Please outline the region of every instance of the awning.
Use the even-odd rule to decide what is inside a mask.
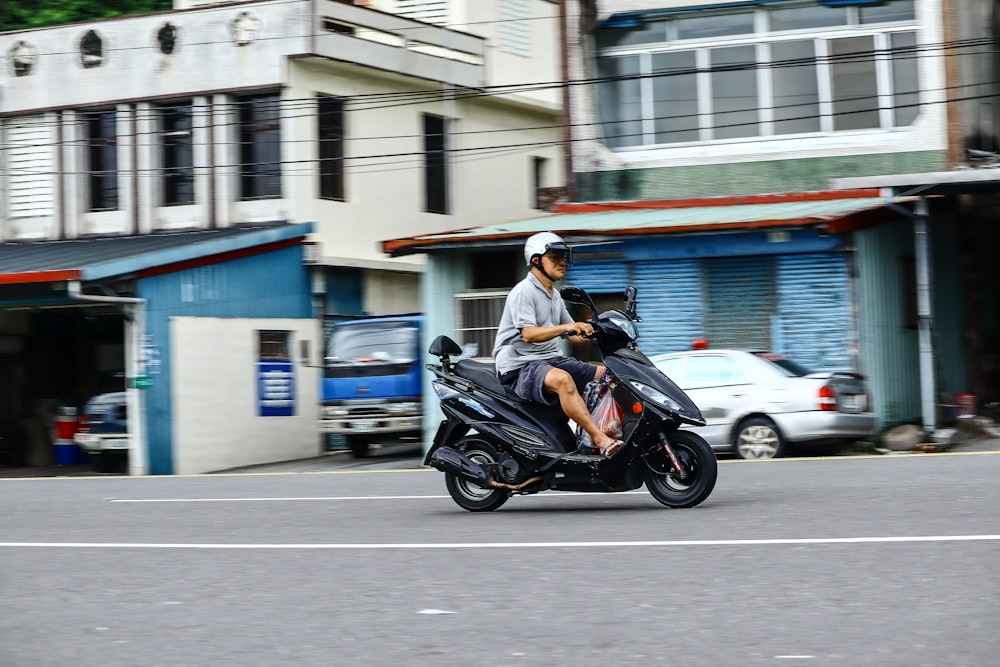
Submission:
[[[383,252],[397,256],[450,248],[515,245],[531,234],[542,231],[555,231],[571,241],[594,241],[644,235],[660,235],[686,233],[713,233],[760,229],[789,229],[813,226],[822,228],[829,233],[840,233],[877,223],[897,215],[888,207],[915,200],[912,196],[881,196],[877,188],[851,191],[802,193],[657,201],[577,204],[564,205],[551,215],[443,233],[421,235],[384,241],[382,245]]]
[[[221,229],[140,235],[46,241],[0,243],[0,307],[27,304],[60,304],[70,301],[66,289],[69,282],[85,284],[103,281],[141,278],[203,265],[212,264],[301,244],[303,237],[312,231],[312,223],[292,224],[272,223]]]

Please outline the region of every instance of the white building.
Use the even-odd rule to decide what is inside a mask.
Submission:
[[[0,419],[22,417],[36,398],[25,377],[40,376],[45,361],[30,343],[42,321],[35,312],[43,302],[65,314],[66,334],[88,331],[82,312],[110,316],[128,331],[98,342],[89,338],[44,395],[71,394],[100,374],[123,370],[130,379],[142,374],[147,342],[161,355],[163,372],[193,372],[143,391],[151,410],[149,458],[154,472],[188,472],[281,458],[279,451],[244,446],[230,435],[232,450],[215,457],[198,450],[225,431],[217,424],[171,421],[171,410],[193,405],[172,400],[168,389],[214,378],[220,392],[233,369],[198,362],[250,363],[259,350],[247,341],[244,360],[180,348],[178,341],[204,335],[197,323],[170,319],[201,316],[239,319],[244,334],[283,322],[290,360],[302,364],[298,405],[314,404],[320,337],[289,321],[321,314],[352,316],[420,311],[421,258],[387,259],[377,244],[387,238],[467,227],[532,216],[563,182],[559,5],[547,0],[440,2],[336,2],[332,0],[268,0],[212,3],[178,0],[175,11],[0,34],[0,249],[10,266],[0,266],[0,380],[17,383],[0,401]],[[264,261],[240,265],[246,256],[267,251],[282,267],[279,278],[299,287],[299,276],[282,253],[308,235],[304,259],[311,273],[300,294],[265,295]],[[180,263],[164,240],[182,234],[213,239],[212,259],[188,252]],[[79,294],[142,300],[148,321],[115,312],[112,301],[80,303]],[[255,400],[250,391],[240,405],[220,406],[219,423],[245,418]],[[25,249],[72,249],[56,272]],[[124,239],[148,239],[159,254],[140,263]],[[315,407],[297,413],[296,441],[315,426]],[[246,303],[247,280],[262,281],[260,304]],[[86,249],[98,250],[102,269],[86,272]],[[143,409],[135,387],[130,387],[132,415]],[[174,278],[156,287],[150,277],[169,273]],[[248,421],[239,421],[247,436],[259,431]],[[319,307],[304,315],[301,297]],[[206,268],[222,256],[228,269]]]

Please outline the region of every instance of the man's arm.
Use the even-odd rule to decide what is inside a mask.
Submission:
[[[571,334],[568,338],[573,344],[581,344],[591,342],[586,337],[575,334],[580,333],[587,335],[593,334],[593,325],[587,322],[572,322],[549,327],[527,326],[520,329],[522,338],[529,343],[537,343],[546,342],[566,334]]]

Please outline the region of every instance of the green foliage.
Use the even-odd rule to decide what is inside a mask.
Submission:
[[[29,1],[7,0],[0,0],[0,32],[66,24],[84,21],[159,11],[172,10],[174,0],[33,0]]]

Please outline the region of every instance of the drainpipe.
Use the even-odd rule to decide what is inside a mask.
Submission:
[[[145,318],[146,298],[83,294],[80,281],[69,281],[67,285],[69,298],[79,301],[114,304],[119,304],[127,309],[125,328],[125,373],[127,381],[139,377],[142,364],[141,356],[142,338],[145,327]],[[144,475],[148,473],[148,465],[144,403],[141,389],[127,385],[126,390],[127,416],[127,425],[129,440],[129,475]]]
[[[929,250],[927,223],[929,215],[926,197],[921,197],[915,202],[914,229],[917,299],[918,341],[922,416],[923,428],[926,434],[931,435],[936,428],[936,391],[934,373],[932,334],[932,315],[931,308]]]

